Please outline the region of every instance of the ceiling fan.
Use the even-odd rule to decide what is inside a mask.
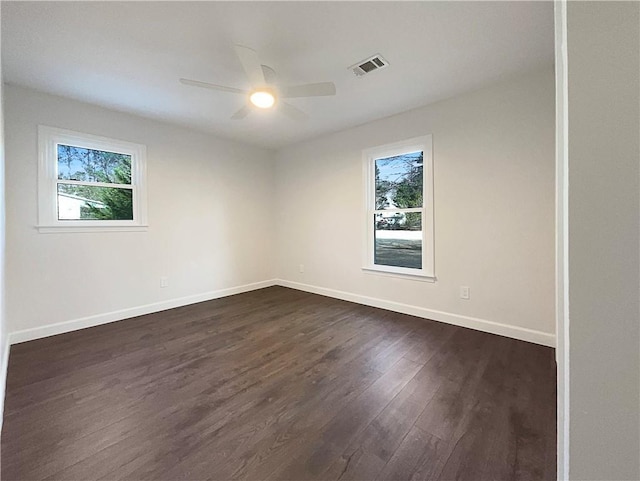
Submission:
[[[244,119],[254,108],[267,109],[276,107],[284,114],[294,120],[302,120],[308,117],[305,113],[282,99],[319,96],[333,96],[337,92],[333,82],[324,82],[290,86],[278,86],[267,80],[265,74],[275,74],[271,68],[261,64],[257,52],[249,47],[237,45],[234,48],[251,86],[251,90],[242,89],[182,78],[179,79],[182,84],[226,92],[246,95],[247,103],[230,118],[234,120]]]

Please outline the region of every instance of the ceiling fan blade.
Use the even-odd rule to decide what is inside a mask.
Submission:
[[[249,91],[230,87],[224,86],[193,80],[181,78],[179,80],[181,84],[192,86],[200,87],[209,89],[214,90],[223,91],[232,93],[247,94]]]
[[[261,65],[261,66],[265,80],[266,85],[275,85],[277,82],[277,75],[275,71],[275,70],[270,67],[265,65]]]
[[[282,98],[310,97],[315,96],[332,96],[336,94],[335,84],[332,82],[322,82],[320,83],[315,83],[284,87],[280,89]]]
[[[265,77],[263,71],[262,66],[256,51],[250,48],[238,45],[235,45],[235,50],[252,87],[262,87],[266,85]]]
[[[240,120],[246,118],[247,116],[251,111],[252,110],[250,106],[246,105],[239,110],[230,118],[233,120]]]
[[[293,120],[297,120],[299,121],[307,119],[307,114],[290,104],[281,101],[278,105],[278,109],[285,115]]]

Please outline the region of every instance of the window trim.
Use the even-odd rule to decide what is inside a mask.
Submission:
[[[365,228],[362,271],[369,273],[381,274],[417,280],[435,281],[434,224],[433,154],[432,141],[432,134],[426,135],[363,150],[363,172],[365,201],[364,206],[364,230]],[[375,160],[383,158],[401,155],[419,151],[423,151],[423,208],[397,209],[403,211],[418,211],[422,213],[422,268],[418,269],[390,266],[378,265],[374,263],[374,224],[372,220],[375,213],[380,211],[375,209]]]
[[[38,125],[38,231],[42,233],[63,232],[147,231],[146,160],[146,145],[139,144],[63,129]],[[99,150],[131,155],[131,186],[133,202],[133,220],[62,220],[58,219],[57,190],[57,144],[70,145],[76,147]]]

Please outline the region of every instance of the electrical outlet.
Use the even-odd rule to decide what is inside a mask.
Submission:
[[[168,277],[164,276],[160,278],[160,286],[161,288],[165,288],[169,286],[169,281]]]
[[[470,288],[467,286],[460,286],[460,298],[465,300],[469,300],[470,298]]]
[[[299,264],[299,273],[304,273],[304,264]]]

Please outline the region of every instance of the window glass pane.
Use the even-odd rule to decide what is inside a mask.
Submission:
[[[375,159],[375,184],[376,189],[375,210],[418,208],[423,207],[423,152],[420,151],[393,157]]]
[[[422,269],[422,212],[416,212],[404,213],[400,212],[390,212],[374,214],[374,264],[378,265]]]
[[[131,155],[103,151],[58,144],[57,149],[58,180],[69,180],[124,184],[131,184]]]
[[[57,203],[59,220],[133,220],[133,213],[132,190],[125,188],[99,187],[93,186],[58,183]]]

